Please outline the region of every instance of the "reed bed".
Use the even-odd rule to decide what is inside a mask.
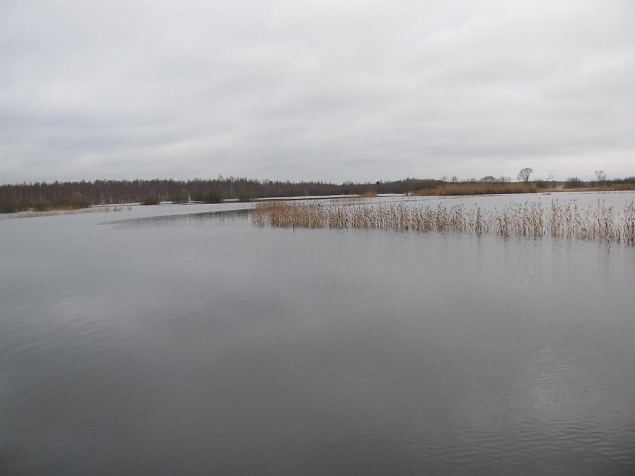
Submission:
[[[635,204],[631,203],[619,211],[600,202],[595,206],[584,208],[578,206],[575,201],[564,203],[553,201],[549,207],[539,202],[527,202],[509,205],[501,209],[487,210],[479,207],[467,208],[463,205],[410,206],[404,204],[342,205],[317,203],[293,203],[279,202],[261,203],[255,207],[252,217],[253,222],[259,225],[270,225],[275,227],[304,228],[326,228],[341,229],[352,228],[431,232],[458,232],[478,235],[492,233],[503,237],[520,236],[535,238],[545,237],[587,240],[602,240],[635,245]]]

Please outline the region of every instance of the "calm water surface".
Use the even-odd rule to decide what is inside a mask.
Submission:
[[[245,215],[194,215],[190,213],[241,208],[241,204],[125,208],[120,212],[0,220],[0,475],[125,475],[470,474],[635,474],[635,249],[598,243],[356,230],[295,230],[258,228]],[[465,202],[496,206],[524,197],[470,198]],[[600,197],[622,207],[634,194],[605,194]]]

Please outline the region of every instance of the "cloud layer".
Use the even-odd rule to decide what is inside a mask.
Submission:
[[[31,180],[155,177],[187,178],[232,175],[279,179],[368,180],[420,177],[503,175],[514,176],[520,167],[532,166],[539,175],[591,177],[595,169],[605,169],[610,176],[635,175],[635,4],[630,0],[547,0],[361,1],[234,0],[157,2],[148,0],[75,1],[5,0],[0,3],[0,182]]]

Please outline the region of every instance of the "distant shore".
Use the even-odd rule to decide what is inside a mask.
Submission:
[[[541,180],[512,182],[507,179],[452,181],[429,179],[406,179],[394,181],[378,181],[374,183],[357,183],[347,182],[340,184],[320,182],[290,182],[228,178],[224,179],[178,181],[172,180],[151,180],[37,183],[9,185],[0,185],[0,214],[22,213],[44,214],[48,212],[70,212],[98,205],[119,206],[131,203],[154,205],[167,202],[176,203],[216,203],[234,201],[242,201],[350,197],[371,197],[381,195],[449,196],[528,193],[626,191],[635,190],[635,176],[623,179],[594,181],[584,181],[573,178],[566,181],[545,181]]]
[[[557,184],[549,182],[527,182],[493,183],[471,182],[464,182],[462,183],[444,183],[438,186],[416,191],[414,195],[431,196],[458,195],[514,194],[519,193],[571,192],[593,191],[597,192],[604,191],[626,191],[635,190],[635,183],[623,182],[625,183],[584,183],[574,186],[567,186],[567,184]]]

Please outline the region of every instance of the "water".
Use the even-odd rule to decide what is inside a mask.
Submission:
[[[244,215],[187,215],[191,213],[243,208],[242,204],[123,208],[120,212],[0,220],[0,474],[84,475],[89,474],[365,474],[632,474],[635,470],[635,249],[601,243],[356,230],[297,230],[258,228]],[[465,198],[493,206],[523,197]],[[602,194],[620,206],[635,194]]]

